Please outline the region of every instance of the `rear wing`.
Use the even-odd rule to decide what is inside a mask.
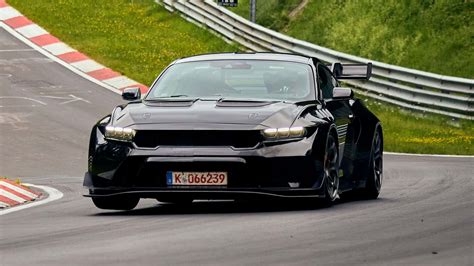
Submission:
[[[369,80],[371,76],[372,72],[372,63],[368,62],[370,63],[364,64],[351,64],[333,63],[331,66],[331,70],[338,80],[339,79],[362,79]]]

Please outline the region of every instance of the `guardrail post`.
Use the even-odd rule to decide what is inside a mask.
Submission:
[[[250,3],[250,19],[254,24],[256,21],[256,0],[251,0]]]

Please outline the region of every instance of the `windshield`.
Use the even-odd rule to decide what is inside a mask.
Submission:
[[[168,68],[152,88],[145,100],[149,100],[166,98],[185,97],[194,98],[264,100],[299,101],[315,99],[312,72],[309,65],[299,63],[279,61],[247,60],[217,60],[213,61],[201,61],[175,64]]]

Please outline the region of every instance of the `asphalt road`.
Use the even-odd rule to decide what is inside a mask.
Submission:
[[[10,35],[4,29],[0,28],[0,143],[1,147],[0,162],[1,175],[10,176],[79,176],[84,170],[87,165],[87,145],[91,126],[102,117],[109,113],[115,105],[123,101],[119,95],[105,89],[75,74],[37,52]]]
[[[300,202],[275,202],[255,204],[238,204],[231,202],[198,202],[189,207],[161,205],[152,200],[142,200],[137,209],[129,212],[102,211],[94,207],[88,198],[82,198],[82,175],[86,168],[86,155],[89,130],[94,122],[111,110],[114,105],[121,102],[119,96],[81,78],[22,44],[0,28],[0,175],[22,177],[23,181],[55,187],[65,194],[64,198],[48,204],[4,215],[0,219],[0,265],[112,265],[149,264],[153,265],[186,264],[199,265],[206,264],[223,265],[290,264],[313,265],[344,264],[395,265],[474,265],[474,230],[473,158],[446,158],[385,155],[385,178],[381,198],[373,201],[344,201],[330,208],[320,208]]]

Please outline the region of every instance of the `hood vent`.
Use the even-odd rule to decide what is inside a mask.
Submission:
[[[269,105],[274,103],[277,101],[266,101],[238,100],[221,100],[217,101],[216,106],[221,107],[261,107]]]

